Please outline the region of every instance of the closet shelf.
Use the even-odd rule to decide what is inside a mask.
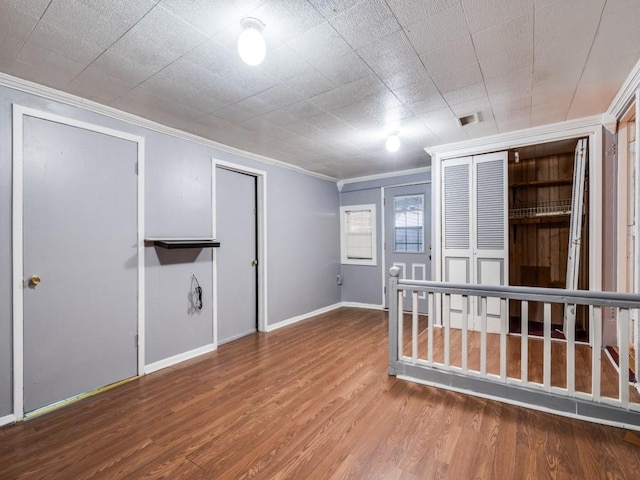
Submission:
[[[509,218],[512,223],[539,223],[564,221],[571,215],[571,199],[543,201],[532,203],[516,203],[509,211]]]
[[[564,186],[569,186],[573,184],[573,178],[567,179],[541,180],[535,180],[524,182],[513,183],[508,186],[511,188],[539,187]]]
[[[220,242],[211,238],[148,238],[144,241],[153,245],[167,249],[190,248],[215,248],[220,247]]]

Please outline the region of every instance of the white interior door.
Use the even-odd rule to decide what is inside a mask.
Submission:
[[[258,272],[257,239],[257,212],[256,177],[223,168],[216,167],[216,235],[222,246],[216,251],[217,271],[217,334],[218,344],[229,342],[257,331],[257,292]]]
[[[23,269],[25,280],[23,299],[23,411],[28,412],[96,389],[137,374],[137,317],[138,287],[137,252],[137,143],[120,138],[39,118],[23,116]]]
[[[442,269],[444,281],[454,283],[470,283],[490,285],[505,285],[507,276],[507,181],[506,170],[507,151],[482,155],[447,160],[442,163],[443,206],[442,227]],[[500,332],[500,299],[487,299],[487,331]],[[451,326],[458,328],[462,326],[463,298],[458,295],[452,295],[450,304]],[[472,298],[468,301],[469,329],[480,330],[481,315],[479,303]]]
[[[385,188],[384,192],[385,238],[384,245],[386,270],[397,265],[400,269],[400,278],[415,280],[431,280],[431,183],[419,184]],[[427,314],[427,301],[426,292],[418,295],[418,312]],[[405,310],[412,310],[412,296],[404,294],[403,305]],[[389,305],[387,291],[385,303]]]

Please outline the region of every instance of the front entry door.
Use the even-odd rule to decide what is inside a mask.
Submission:
[[[217,239],[222,243],[216,254],[217,264],[217,333],[218,344],[226,343],[257,331],[257,277],[258,267],[257,246],[256,177],[223,168],[216,167],[216,223]]]
[[[24,273],[23,320],[23,411],[28,412],[68,399],[137,374],[137,308],[138,297],[137,244],[137,142],[30,116],[23,116],[23,269]]]
[[[398,266],[400,270],[400,278],[415,280],[431,280],[431,183],[425,183],[412,185],[385,188],[384,198],[385,232],[385,264],[387,271],[394,266]],[[427,300],[425,292],[418,295],[418,312],[427,314]],[[403,309],[412,310],[412,296],[405,293],[403,300]],[[385,297],[386,306],[389,306],[388,291]]]

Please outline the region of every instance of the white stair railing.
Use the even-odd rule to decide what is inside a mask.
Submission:
[[[397,268],[392,268],[389,283],[390,300],[389,321],[389,373],[401,378],[501,400],[578,418],[640,430],[640,394],[635,385],[629,384],[629,311],[640,309],[640,295],[572,290],[443,283],[399,279]],[[575,324],[567,325],[566,339],[555,340],[552,330],[552,308],[553,304],[582,306],[589,311],[590,321],[589,343],[575,341]],[[619,365],[617,371],[607,360],[603,362],[602,328],[601,321],[603,308],[613,309],[617,320]],[[530,305],[537,302],[543,305],[543,336],[534,339],[528,332]],[[500,333],[487,333],[487,302],[489,298],[500,298]],[[462,328],[451,328],[451,295],[462,295]],[[521,309],[520,338],[509,334],[509,305],[519,304]],[[427,293],[429,315],[425,318],[417,312],[415,297],[420,293]],[[403,292],[414,296],[414,308],[407,319],[412,325],[404,325]],[[468,312],[470,297],[476,297],[479,312]],[[480,328],[477,332],[470,327],[476,314],[480,316]],[[437,304],[442,306],[440,312],[433,309]],[[584,383],[588,375],[591,382]],[[577,362],[578,349],[581,357]]]

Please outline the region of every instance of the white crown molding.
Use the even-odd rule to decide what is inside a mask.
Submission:
[[[627,109],[630,102],[634,99],[636,90],[640,89],[640,60],[638,60],[613,100],[607,111],[607,113],[617,119],[621,118]]]
[[[341,191],[344,185],[354,183],[383,179],[395,177],[400,176],[416,174],[423,173],[427,173],[431,171],[431,166],[422,167],[411,169],[397,171],[385,173],[339,180],[337,183],[338,190]]]
[[[433,157],[438,156],[456,157],[502,149],[522,146],[536,143],[536,139],[547,137],[551,138],[561,131],[566,138],[572,137],[572,130],[577,135],[581,135],[586,130],[609,123],[610,116],[606,114],[600,114],[594,116],[586,117],[509,132],[467,140],[461,142],[446,144],[425,148],[425,151]]]
[[[327,181],[337,182],[336,178],[318,173],[272,158],[249,152],[171,127],[99,103],[71,94],[0,72],[0,85],[62,103],[87,110],[151,130],[213,148],[249,159],[291,170]]]

